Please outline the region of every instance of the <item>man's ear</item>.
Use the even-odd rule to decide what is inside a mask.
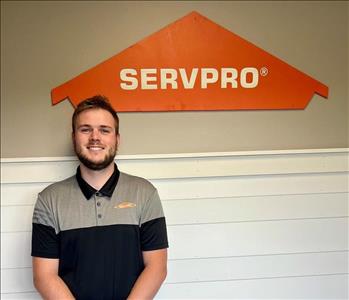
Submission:
[[[120,143],[120,134],[118,133],[116,137],[117,141],[117,147],[119,147]]]

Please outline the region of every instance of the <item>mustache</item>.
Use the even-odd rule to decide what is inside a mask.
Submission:
[[[85,146],[85,147],[89,149],[95,147],[101,148],[104,149],[107,147],[102,144],[98,143],[90,143]]]
[[[92,141],[88,142],[87,146],[105,146],[97,140],[96,141]]]

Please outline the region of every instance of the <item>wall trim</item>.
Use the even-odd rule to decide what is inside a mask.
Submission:
[[[222,152],[210,152],[188,153],[164,154],[144,154],[122,155],[117,155],[116,160],[130,160],[153,159],[185,158],[215,157],[240,156],[252,156],[275,155],[284,155],[307,154],[315,154],[338,153],[349,153],[349,148],[322,148],[320,149],[300,149],[278,150],[266,150],[244,151]],[[5,158],[1,158],[1,163],[35,162],[68,161],[77,161],[77,158],[74,156],[63,156],[59,157],[27,157]]]
[[[280,175],[288,176],[292,175],[317,173],[321,174],[332,173],[348,173],[349,148],[337,148],[333,149],[314,149],[259,151],[229,152],[171,154],[137,155],[121,155],[116,157],[116,163],[121,171],[146,178],[150,180],[218,177],[241,176]],[[78,165],[77,157],[68,156],[66,157],[47,157],[7,158],[1,160],[1,184],[27,183],[48,183],[62,180],[73,175]]]

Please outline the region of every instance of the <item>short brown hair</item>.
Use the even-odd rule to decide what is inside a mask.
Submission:
[[[107,97],[99,95],[97,95],[90,98],[88,98],[80,102],[76,108],[73,114],[72,119],[72,126],[73,134],[75,131],[75,126],[76,120],[78,115],[84,111],[90,109],[102,109],[107,111],[111,113],[115,121],[115,130],[116,134],[119,134],[119,119],[117,113],[113,108],[110,103]]]

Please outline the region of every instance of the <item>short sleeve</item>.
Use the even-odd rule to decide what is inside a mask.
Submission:
[[[59,233],[56,233],[54,224],[54,220],[52,212],[44,199],[39,195],[37,201],[34,208],[32,223],[32,250],[31,255],[35,257],[54,258],[59,258]]]
[[[140,222],[140,229],[141,245],[142,251],[148,251],[166,248],[168,248],[168,242],[166,224],[165,218],[163,210],[159,196],[157,190],[155,189],[151,196],[146,202],[144,208],[143,206]]]

